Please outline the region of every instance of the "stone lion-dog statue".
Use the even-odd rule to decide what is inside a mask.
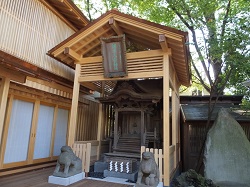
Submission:
[[[54,176],[63,177],[65,178],[68,177],[75,175],[82,172],[82,163],[81,159],[76,156],[73,152],[70,146],[62,146],[61,149],[61,153],[58,158],[57,162],[56,167],[53,174]]]
[[[136,183],[136,187],[144,187],[146,186],[155,187],[158,185],[159,181],[159,169],[155,161],[153,153],[149,152],[143,152],[142,154],[142,158],[139,169],[138,174],[137,182]]]

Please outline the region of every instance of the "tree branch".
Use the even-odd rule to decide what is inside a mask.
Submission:
[[[185,19],[177,10],[174,6],[172,6],[170,1],[168,0],[167,1],[170,7],[180,19],[189,30],[192,30],[193,28],[194,27],[190,25]]]
[[[199,76],[197,78],[207,91],[210,92],[210,88],[207,86],[202,78],[200,73],[197,67],[196,66],[196,65],[193,60],[191,56],[191,62],[193,66],[197,76]]]
[[[224,37],[225,32],[225,28],[228,21],[228,17],[231,5],[231,0],[229,0],[227,5],[226,12],[226,13],[223,20],[221,33],[220,37],[221,36],[220,38],[222,42],[222,38]]]
[[[199,48],[197,43],[196,34],[194,29],[192,25],[190,25],[175,7],[170,4],[172,3],[168,0],[167,1],[170,7],[180,19],[188,29],[192,32],[192,36],[196,51],[197,51],[198,55],[204,70],[211,86],[212,82],[212,80],[208,71],[206,65],[204,58],[202,55],[202,54]]]
[[[210,75],[208,71],[208,67],[207,69],[206,64],[203,56],[202,55],[201,51],[197,43],[196,34],[194,30],[191,30],[192,34],[192,36],[195,48],[198,54],[199,58],[204,70],[209,81],[210,85],[212,85],[212,80]]]
[[[90,4],[89,0],[87,0],[87,10],[90,22],[92,21],[92,19],[90,11]]]

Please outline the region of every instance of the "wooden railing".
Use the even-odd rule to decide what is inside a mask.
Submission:
[[[80,158],[82,161],[82,171],[86,173],[90,172],[89,171],[90,165],[91,147],[91,143],[82,144],[80,143],[75,143],[72,145],[72,149],[76,156]]]
[[[145,146],[141,146],[141,156],[143,152],[152,152],[154,155],[155,160],[157,165],[158,165],[160,174],[159,179],[161,183],[163,180],[164,175],[163,172],[163,160],[164,156],[162,150],[162,149],[145,148]]]
[[[127,53],[127,66],[128,76],[124,77],[121,78],[123,79],[129,79],[141,77],[142,78],[155,77],[156,74],[159,77],[163,76],[163,54],[161,50],[152,50],[148,51],[136,52],[131,53]],[[100,56],[96,56],[98,57],[90,57],[82,58],[84,59],[80,62],[76,62],[80,64],[80,69],[79,82],[92,81],[96,81],[107,80],[107,78],[104,78],[104,71],[102,61],[102,57]]]

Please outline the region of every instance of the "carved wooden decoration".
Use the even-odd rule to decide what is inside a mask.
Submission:
[[[107,38],[101,38],[102,50],[103,63],[104,71],[104,77],[110,78],[115,77],[122,77],[127,76],[127,69],[126,54],[125,35],[121,35],[119,36],[114,36]]]

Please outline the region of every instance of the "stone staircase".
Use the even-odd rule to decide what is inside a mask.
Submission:
[[[123,136],[121,137],[120,137],[118,141],[117,146],[116,148],[113,148],[113,152],[116,153],[127,153],[140,154],[141,148],[141,137],[135,136]]]

